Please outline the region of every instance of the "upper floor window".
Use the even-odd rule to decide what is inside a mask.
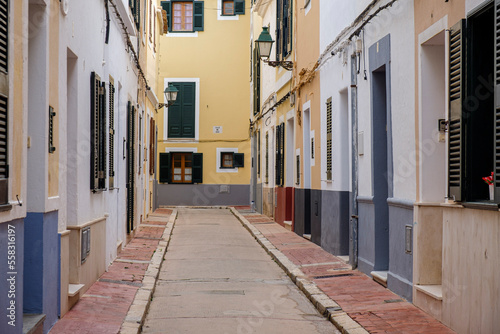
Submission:
[[[222,0],[222,15],[229,16],[237,15],[241,15],[245,14],[245,1],[243,0]]]
[[[167,15],[168,32],[183,32],[204,31],[204,1],[180,1],[172,0],[170,1],[162,1],[161,4]]]

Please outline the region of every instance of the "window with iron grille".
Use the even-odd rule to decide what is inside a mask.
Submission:
[[[106,99],[106,92],[105,83],[101,82],[100,78],[94,71],[91,74],[91,176],[91,182],[90,187],[92,191],[105,190],[106,170]]]
[[[8,204],[8,180],[9,176],[8,153],[9,155],[8,146],[9,140],[8,125],[9,120],[8,116],[9,84],[0,86],[0,205]],[[8,70],[9,64],[8,57],[9,43],[8,36],[9,0],[0,0],[0,78],[1,82],[5,82],[8,83]]]
[[[326,148],[326,166],[327,180],[332,180],[332,98],[328,98],[326,104],[327,106],[326,111],[327,109],[326,116],[326,131],[327,135]]]

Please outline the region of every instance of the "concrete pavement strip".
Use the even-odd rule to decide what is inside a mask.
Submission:
[[[258,242],[271,256],[275,261],[287,274],[318,310],[323,315],[329,319],[343,334],[367,334],[368,332],[358,323],[354,320],[346,313],[342,309],[338,304],[319,289],[314,282],[310,281],[298,266],[293,263],[279,250],[256,228],[241,214],[233,207],[228,207],[233,214],[254,237]]]
[[[142,281],[142,287],[139,288],[130,307],[125,319],[121,326],[119,334],[135,334],[140,333],[146,315],[155,289],[157,278],[158,278],[163,258],[170,242],[177,215],[177,210],[174,208],[168,220],[165,230],[154,254],[150,261],[150,263]],[[161,216],[155,214],[155,218]]]

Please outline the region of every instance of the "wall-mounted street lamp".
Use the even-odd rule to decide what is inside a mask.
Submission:
[[[168,107],[174,104],[177,98],[178,93],[178,89],[171,83],[169,83],[168,87],[164,90],[165,98],[166,102],[168,103],[159,103],[157,109],[160,109],[164,107]]]
[[[268,27],[263,27],[263,30],[258,38],[255,42],[258,50],[260,60],[261,59],[270,66],[275,67],[280,66],[286,70],[291,71],[293,68],[293,61],[270,61],[269,59],[271,52],[272,46],[274,42],[268,30]]]

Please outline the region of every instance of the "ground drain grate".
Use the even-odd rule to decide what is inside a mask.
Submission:
[[[350,273],[348,274],[344,274],[328,275],[318,276],[312,277],[315,279],[323,279],[330,278],[345,277],[354,276],[354,274]]]
[[[395,303],[404,302],[404,300],[400,299],[392,299],[390,300],[384,300],[385,303]]]

